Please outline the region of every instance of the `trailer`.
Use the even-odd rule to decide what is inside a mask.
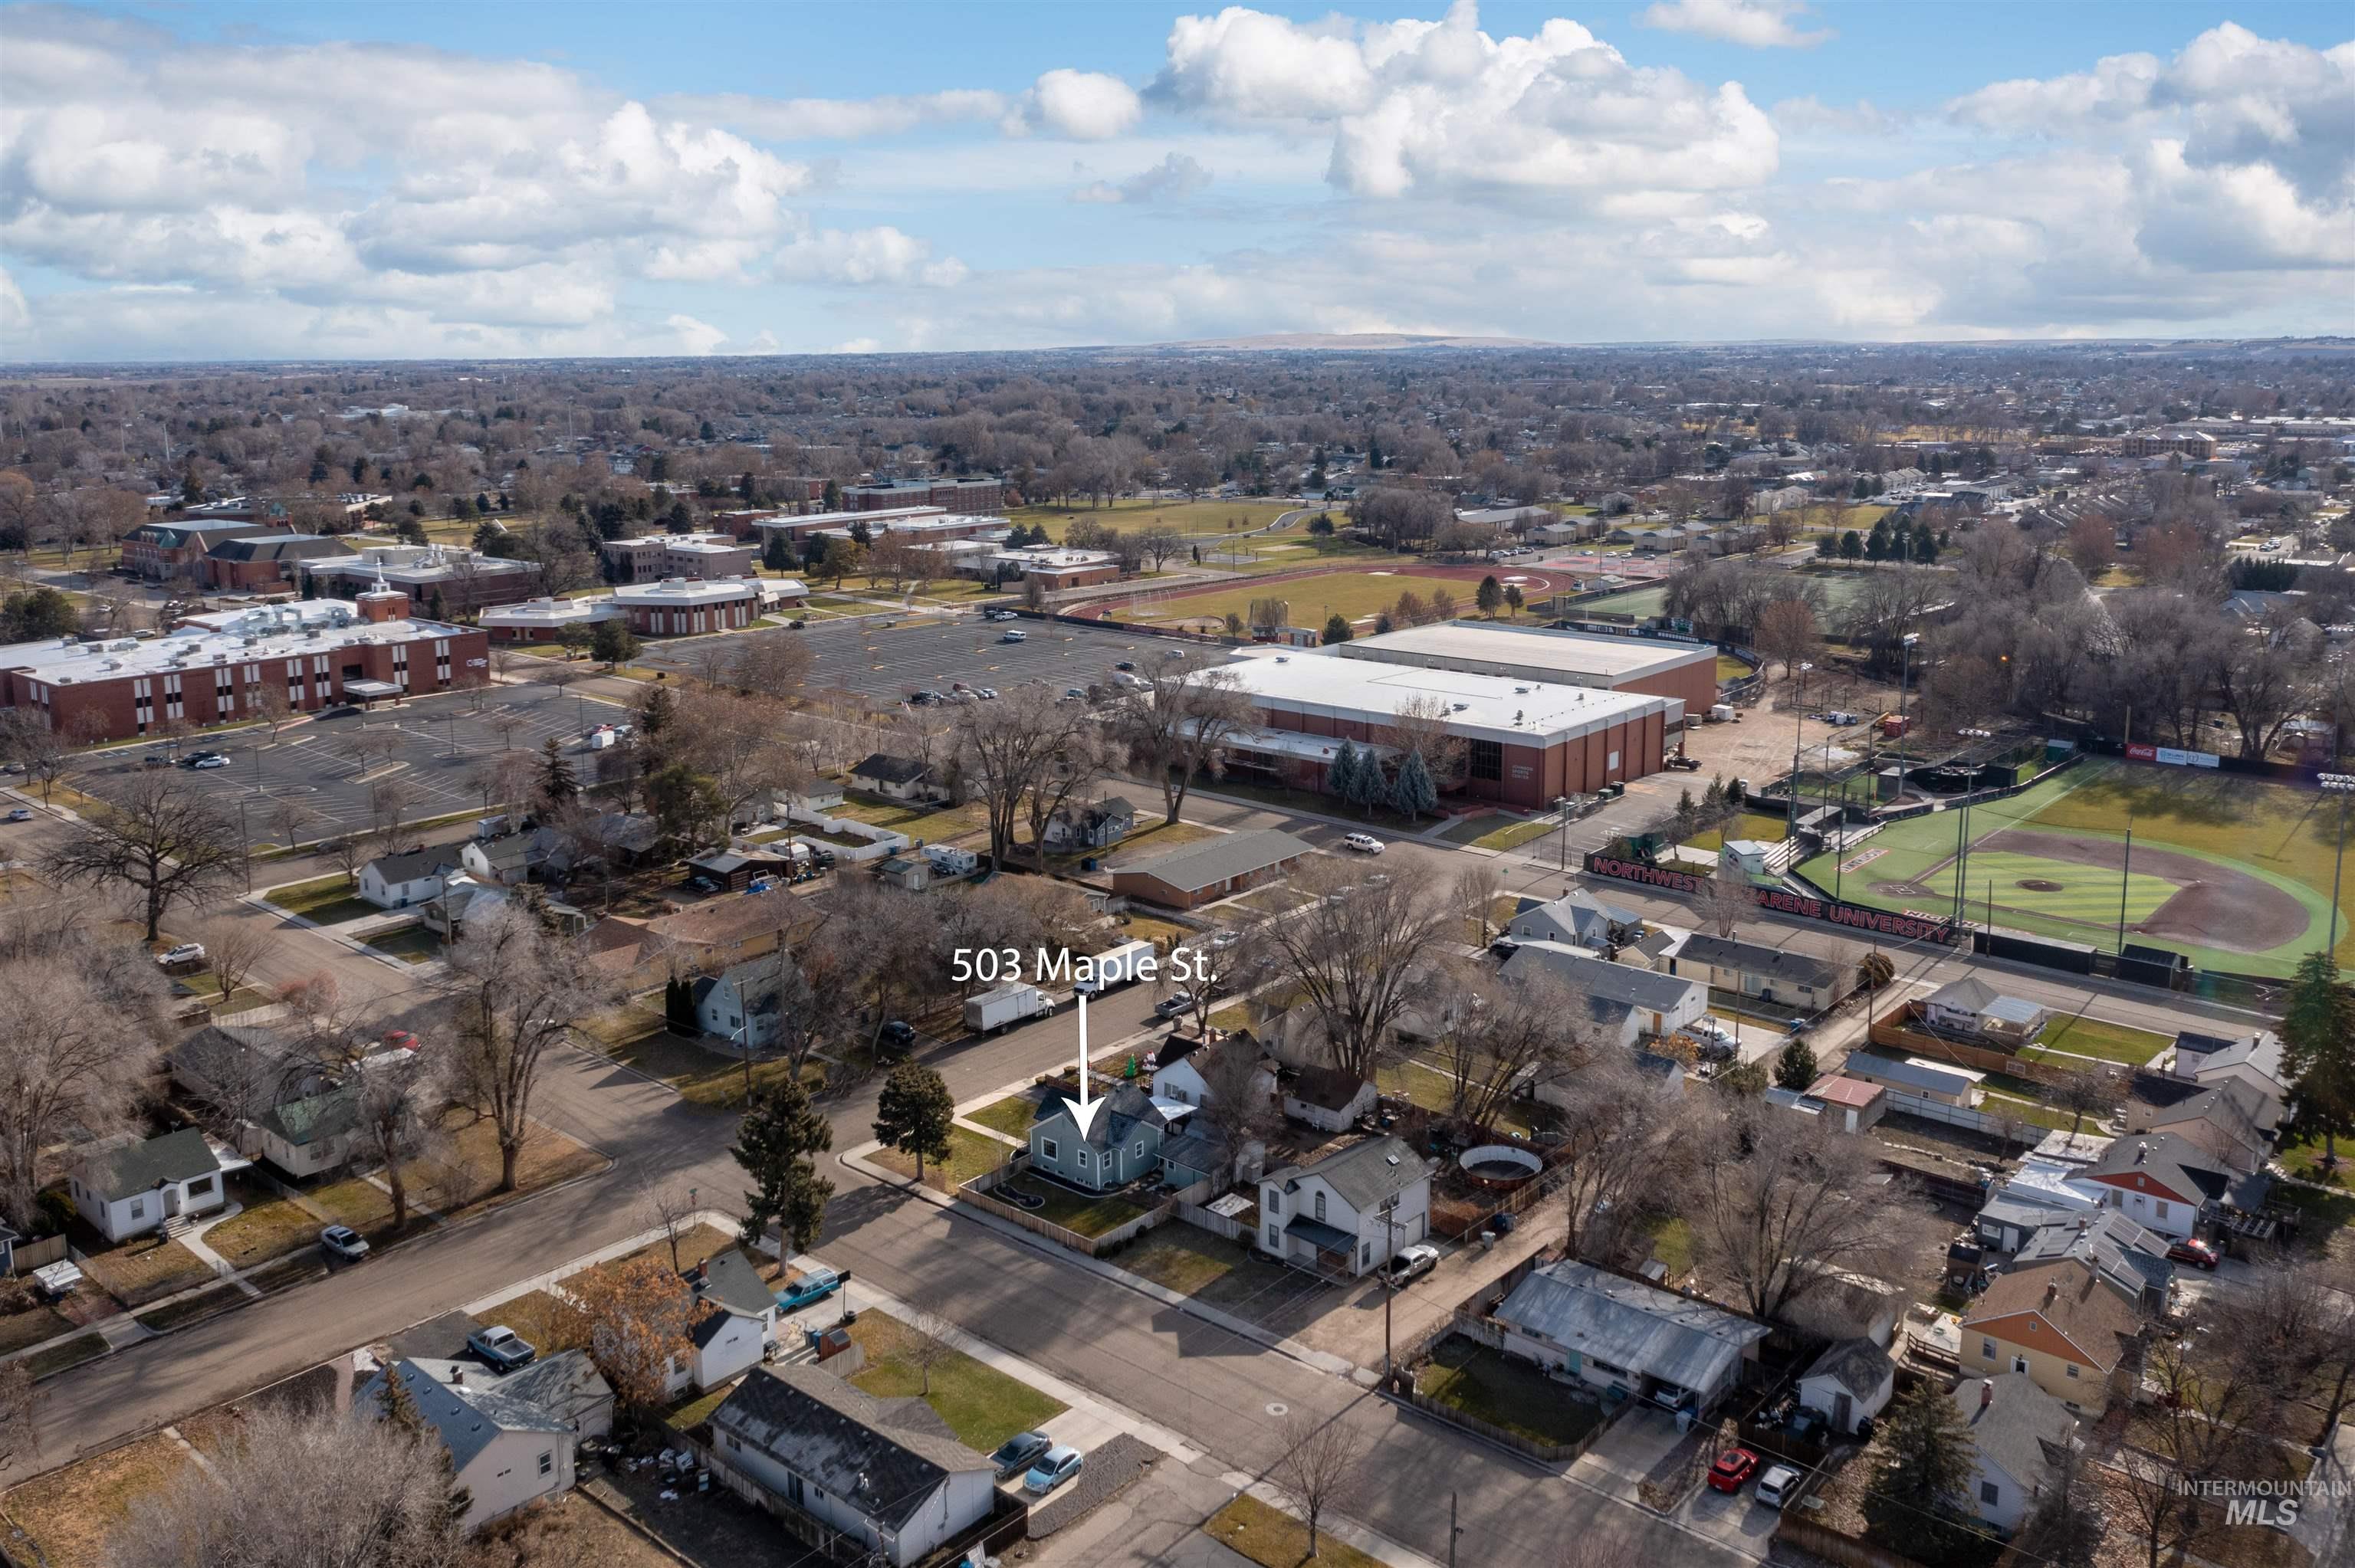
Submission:
[[[1156,950],[1152,941],[1136,939],[1116,945],[1104,952],[1082,960],[1087,971],[1074,985],[1075,994],[1092,997],[1138,980],[1150,978],[1157,962]]]
[[[996,1033],[1049,1012],[1051,1005],[1046,993],[1028,984],[1014,983],[971,997],[964,1004],[964,1022],[968,1033],[978,1034]]]
[[[974,851],[948,845],[931,844],[923,847],[921,853],[936,875],[953,878],[971,875],[978,867],[978,856]]]

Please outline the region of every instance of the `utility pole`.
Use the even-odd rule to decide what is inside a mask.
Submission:
[[[1386,1388],[1394,1387],[1394,1369],[1392,1358],[1392,1300],[1396,1287],[1395,1274],[1391,1266],[1396,1261],[1395,1239],[1397,1198],[1393,1197],[1383,1205],[1381,1212],[1385,1223],[1386,1257],[1384,1267],[1384,1317],[1385,1359],[1384,1383]]]
[[[2355,793],[2355,775],[2328,773],[2320,776],[2319,784],[2324,790],[2338,797],[2339,808],[2329,927],[2329,938],[2325,950],[2335,961],[2336,932],[2339,909],[2340,875],[2343,869],[2348,799],[2350,793]]]
[[[2130,874],[2132,834],[2132,821],[2129,817],[2126,831],[2124,854],[2122,862],[2120,914],[2118,925],[2117,950],[2122,956],[2124,930],[2126,923]]]
[[[1456,1542],[1463,1531],[1457,1523],[1457,1494],[1451,1490],[1450,1506],[1450,1520],[1447,1557],[1448,1568],[1456,1568]]]

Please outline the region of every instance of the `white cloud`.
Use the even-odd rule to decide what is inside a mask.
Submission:
[[[925,126],[1000,122],[1009,111],[1009,101],[1004,94],[989,90],[954,90],[917,95],[888,95],[864,100],[815,99],[775,100],[745,94],[679,95],[660,99],[655,107],[685,118],[714,121],[768,141],[853,140],[897,134]]]
[[[933,261],[929,244],[889,226],[851,231],[827,229],[800,237],[779,251],[776,260],[777,276],[791,281],[949,287],[965,277],[964,264],[954,260]]]
[[[1802,30],[1795,20],[1810,9],[1797,0],[1666,0],[1649,6],[1636,18],[1644,26],[1692,34],[1752,48],[1814,48],[1836,36],[1831,29]]]
[[[1082,203],[1115,204],[1142,204],[1163,200],[1181,200],[1201,193],[1212,182],[1209,170],[1189,155],[1172,152],[1158,163],[1116,184],[1097,180],[1072,192],[1071,200]]]
[[[1776,101],[1770,110],[1770,117],[1779,132],[1786,133],[1829,132],[1837,134],[1877,137],[1893,134],[1907,127],[1909,116],[1859,98],[1851,106],[1827,105],[1812,94]]]
[[[1142,116],[1143,107],[1137,93],[1117,76],[1059,68],[1042,74],[1005,123],[1008,134],[1034,131],[1074,140],[1099,141],[1116,137],[1133,127]]]
[[[728,332],[684,313],[674,313],[667,317],[665,323],[677,337],[680,353],[691,355],[707,355],[728,340]]]
[[[1635,67],[1578,23],[1550,19],[1531,36],[1497,38],[1480,30],[1471,0],[1459,0],[1444,21],[1305,25],[1238,7],[1176,23],[1155,95],[1202,117],[1249,122],[1284,121],[1331,138],[1327,180],[1351,195],[1387,198],[1414,194],[1639,189],[1699,191],[1753,185],[1774,175],[1779,147],[1774,125],[1734,82],[1710,89],[1670,69]]]

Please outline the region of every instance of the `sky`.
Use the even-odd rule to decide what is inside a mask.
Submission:
[[[2161,0],[1643,0],[1635,4],[1195,7],[1140,3],[473,4],[0,5],[0,360],[14,362],[946,352],[1379,331],[1580,343],[2254,336],[2355,333],[2355,9],[2341,4],[2168,4]]]

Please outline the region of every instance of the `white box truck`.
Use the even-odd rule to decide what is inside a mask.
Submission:
[[[1122,943],[1084,961],[1089,973],[1074,983],[1074,994],[1095,997],[1110,990],[1149,976],[1157,959],[1153,942],[1139,939]]]
[[[973,996],[964,1005],[964,1022],[968,1032],[975,1034],[995,1033],[1048,1012],[1051,1007],[1048,996],[1036,987],[1017,982]]]

